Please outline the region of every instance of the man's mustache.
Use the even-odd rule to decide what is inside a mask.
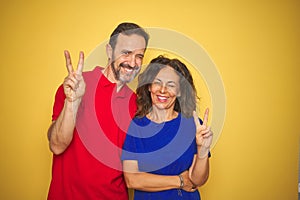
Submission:
[[[120,66],[124,68],[135,70],[139,69],[139,66],[135,66],[133,68],[131,65],[123,63],[121,63]]]

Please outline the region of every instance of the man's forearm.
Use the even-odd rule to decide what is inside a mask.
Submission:
[[[60,114],[58,118],[52,123],[48,131],[48,136],[50,149],[53,153],[57,155],[63,153],[67,147],[68,147],[72,140],[76,121],[76,117],[79,105],[80,105],[81,100],[79,100],[72,102],[65,100],[65,103],[63,109]]]

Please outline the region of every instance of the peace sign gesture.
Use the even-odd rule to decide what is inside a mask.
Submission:
[[[200,148],[200,153],[198,150],[198,154],[199,158],[203,158],[207,156],[211,145],[212,143],[213,134],[210,127],[208,126],[207,126],[209,110],[208,107],[205,111],[205,112],[202,125],[200,123],[197,115],[195,111],[193,113],[194,120],[196,127],[196,139],[197,147]]]
[[[84,95],[85,91],[85,83],[82,74],[84,63],[84,56],[83,52],[80,52],[77,70],[75,71],[72,65],[71,58],[69,53],[66,49],[66,51],[64,51],[66,62],[66,66],[68,71],[68,75],[65,79],[63,84],[64,92],[68,101],[73,102],[80,98]]]

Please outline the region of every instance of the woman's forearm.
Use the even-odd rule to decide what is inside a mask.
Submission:
[[[194,185],[196,186],[200,186],[204,184],[207,180],[209,176],[209,161],[208,150],[204,155],[206,156],[203,156],[203,151],[201,155],[199,154],[200,150],[199,148],[198,150],[198,155],[197,153],[194,157],[194,160],[192,165],[190,168],[189,172],[190,178]]]
[[[170,176],[151,174],[152,173],[138,172],[134,173],[130,172],[124,172],[124,175],[126,183],[128,188],[150,192],[153,192],[166,190],[180,188],[180,180],[179,176]]]

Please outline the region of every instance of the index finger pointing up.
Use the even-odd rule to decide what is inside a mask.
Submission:
[[[64,52],[66,62],[66,66],[69,74],[70,74],[74,71],[73,68],[71,61],[71,58],[69,53],[66,49]]]
[[[202,124],[206,126],[208,121],[209,110],[207,107],[204,114],[203,122],[204,123]]]
[[[78,74],[82,74],[83,69],[84,65],[84,54],[81,50],[80,52],[78,64],[76,73],[77,72]]]
[[[195,110],[194,112],[193,110],[193,114],[194,122],[196,127],[196,131],[198,131],[200,129],[201,125],[198,117]]]

